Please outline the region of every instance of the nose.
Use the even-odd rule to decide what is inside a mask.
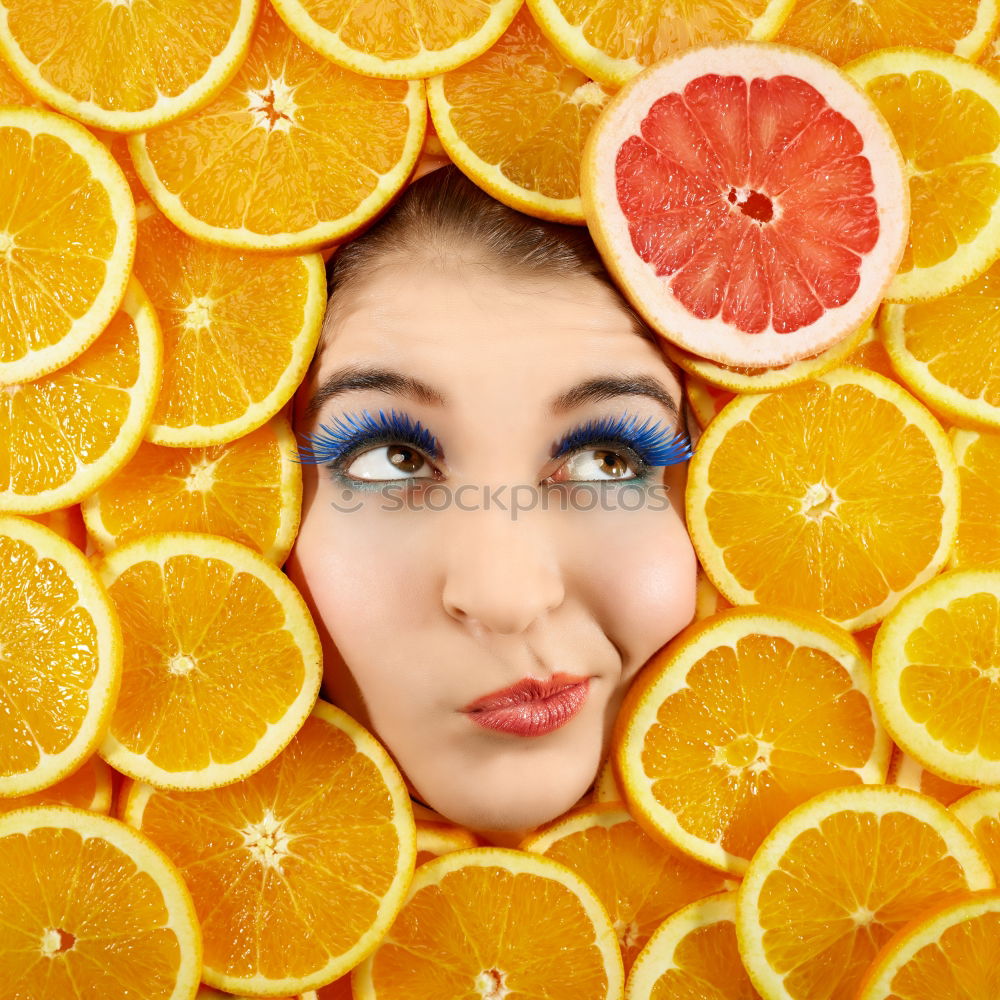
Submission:
[[[544,517],[519,515],[516,521],[509,511],[494,508],[457,511],[448,526],[442,543],[446,553],[446,566],[442,597],[446,612],[458,621],[477,623],[496,634],[517,634],[525,630],[537,619],[560,605],[565,597],[565,586],[554,540],[544,526]]]

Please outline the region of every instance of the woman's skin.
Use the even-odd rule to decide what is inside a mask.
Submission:
[[[305,464],[302,525],[287,570],[309,603],[325,644],[325,695],[373,731],[393,755],[415,797],[452,821],[506,843],[569,810],[587,791],[606,752],[622,696],[644,663],[694,617],[696,559],[683,522],[684,464],[649,468],[648,493],[611,475],[634,476],[634,466],[595,445],[552,459],[551,444],[583,422],[626,414],[679,429],[680,419],[658,400],[634,393],[586,401],[553,413],[552,399],[594,377],[645,377],[680,404],[680,387],[658,346],[640,335],[614,292],[593,277],[524,278],[469,259],[473,250],[389,263],[335,295],[326,319],[324,342],[295,401],[296,429],[300,436],[334,424],[338,415],[402,411],[436,435],[444,455],[438,460],[408,449],[401,467],[387,461],[392,446],[376,445],[345,467],[360,478],[386,480],[396,499],[343,486],[323,464]],[[574,718],[544,735],[525,736],[483,728],[462,710],[469,702],[528,677],[544,679],[558,672],[590,677],[588,698]],[[310,411],[316,392],[337,370],[371,366],[394,370],[430,385],[444,403],[370,387],[338,393]],[[513,517],[511,489],[521,483],[521,507]],[[462,506],[446,502],[463,485]]]

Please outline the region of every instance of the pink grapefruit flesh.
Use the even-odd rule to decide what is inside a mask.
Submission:
[[[592,131],[584,153],[583,195],[588,224],[608,268],[653,329],[685,350],[728,365],[777,366],[823,351],[859,328],[876,307],[899,264],[908,231],[909,203],[902,158],[885,120],[864,93],[834,65],[808,53],[769,43],[737,43],[696,49],[654,65],[628,83],[608,105]]]

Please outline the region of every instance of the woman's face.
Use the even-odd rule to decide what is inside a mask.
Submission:
[[[326,341],[296,399],[296,431],[310,437],[316,463],[304,465],[304,519],[287,569],[311,606],[325,643],[325,685],[328,696],[373,731],[391,752],[416,797],[457,824],[484,831],[524,831],[549,821],[576,804],[596,776],[623,695],[643,663],[693,618],[696,560],[682,519],[685,464],[643,466],[635,454],[663,462],[664,448],[679,424],[680,387],[657,347],[639,335],[612,291],[592,277],[525,280],[465,261],[390,264],[337,296],[327,317]],[[593,436],[585,424],[611,423]]]

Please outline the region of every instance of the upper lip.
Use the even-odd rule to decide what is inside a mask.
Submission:
[[[487,694],[471,702],[462,709],[465,713],[491,711],[545,699],[564,689],[584,682],[589,679],[585,676],[557,673],[548,678],[540,680],[532,677],[527,677],[508,687]]]

